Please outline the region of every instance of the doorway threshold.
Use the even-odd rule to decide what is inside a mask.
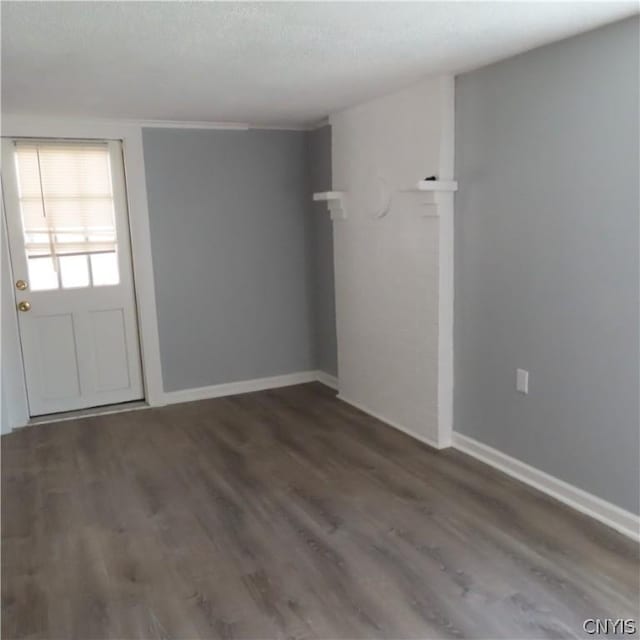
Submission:
[[[145,400],[139,400],[125,403],[87,408],[73,411],[43,415],[30,418],[26,426],[31,426],[59,422],[84,418],[138,410],[151,407]]]

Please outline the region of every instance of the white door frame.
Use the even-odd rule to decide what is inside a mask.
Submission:
[[[2,117],[1,132],[3,137],[69,138],[111,140],[121,140],[123,150],[134,283],[135,287],[145,396],[146,403],[150,406],[160,406],[164,403],[152,258],[149,219],[141,125],[117,121],[46,118],[6,115]],[[12,407],[11,414],[29,416],[26,393],[23,398],[16,397],[11,401],[25,406]],[[24,378],[22,357],[17,361],[8,363],[9,370]],[[3,275],[1,286],[10,286],[15,304],[15,291],[9,278],[11,274]],[[2,432],[24,425],[18,424],[2,425]],[[17,314],[13,313],[5,316],[11,318],[17,330]]]

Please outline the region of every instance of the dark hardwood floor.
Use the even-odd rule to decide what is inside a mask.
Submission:
[[[459,452],[432,450],[336,399],[328,388],[313,384],[212,400],[31,427],[2,437],[2,638],[126,639],[267,638],[584,638],[584,619],[635,617],[639,591],[639,551],[634,542]]]

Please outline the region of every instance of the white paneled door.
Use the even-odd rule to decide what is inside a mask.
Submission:
[[[121,142],[112,141],[6,140],[2,141],[2,179],[14,286],[30,412],[33,416],[143,399],[143,392]]]

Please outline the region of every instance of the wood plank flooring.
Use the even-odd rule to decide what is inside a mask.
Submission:
[[[617,533],[455,450],[434,451],[336,399],[328,388],[315,384],[27,428],[2,438],[2,637],[59,639],[354,638],[586,638],[581,626],[585,618],[635,617],[639,591],[639,546]]]

